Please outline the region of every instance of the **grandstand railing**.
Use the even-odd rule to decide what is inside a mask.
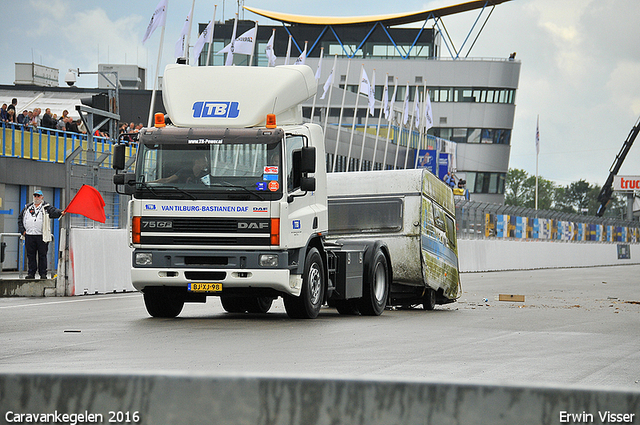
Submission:
[[[124,210],[127,198],[116,193],[112,180],[114,172],[112,168],[112,154],[113,141],[109,138],[93,136],[93,144],[89,146],[87,134],[59,131],[42,127],[38,128],[9,123],[1,123],[0,132],[2,139],[2,146],[0,150],[0,156],[63,164],[67,167],[66,204],[74,196],[83,184],[88,184],[96,188],[101,194],[105,202],[105,210],[107,221],[103,224],[89,220],[79,215],[73,215],[70,219],[70,227],[95,228],[120,228],[126,224]],[[130,159],[136,157],[136,144],[131,143],[126,152],[126,157]]]
[[[640,243],[640,222],[630,221],[545,210],[537,210],[528,208],[478,202],[458,199],[456,205],[457,235],[459,239],[482,239],[489,238],[519,240],[534,240],[576,242],[611,243]]]

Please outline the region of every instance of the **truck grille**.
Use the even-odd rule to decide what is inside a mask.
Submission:
[[[208,218],[198,217],[178,218],[156,217],[141,217],[141,228],[140,243],[150,245],[181,246],[185,245],[196,246],[270,246],[271,222],[270,218],[251,218]]]

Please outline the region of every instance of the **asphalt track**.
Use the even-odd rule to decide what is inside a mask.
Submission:
[[[407,310],[386,310],[381,317],[344,317],[331,308],[324,308],[316,320],[290,320],[279,300],[267,315],[231,314],[224,312],[217,298],[210,298],[206,304],[187,304],[178,319],[153,319],[146,314],[140,293],[82,296],[67,298],[0,298],[0,372],[90,373],[99,372],[246,374],[340,378],[401,379],[483,384],[566,386],[640,391],[640,266],[624,266],[462,274],[464,294],[457,303],[438,307],[432,313],[418,308]],[[525,302],[496,301],[500,294],[524,296]]]

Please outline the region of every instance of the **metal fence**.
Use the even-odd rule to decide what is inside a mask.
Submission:
[[[640,222],[634,221],[628,221],[552,211],[478,202],[466,200],[456,200],[456,215],[458,230],[457,235],[459,239],[473,239],[496,238],[530,240],[541,240],[575,242],[632,243],[640,243]]]

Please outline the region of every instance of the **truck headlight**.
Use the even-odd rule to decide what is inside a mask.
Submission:
[[[261,267],[277,267],[278,265],[278,255],[276,254],[261,254],[259,258],[259,263]]]
[[[145,266],[152,265],[152,253],[137,252],[135,256],[135,264],[141,266]]]

